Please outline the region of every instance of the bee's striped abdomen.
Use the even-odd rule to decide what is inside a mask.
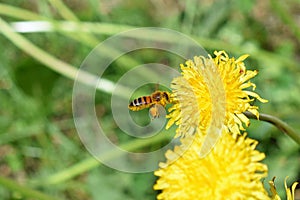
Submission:
[[[145,108],[149,108],[152,104],[152,100],[150,96],[144,96],[133,100],[129,105],[128,108],[131,110],[136,111],[141,110]]]

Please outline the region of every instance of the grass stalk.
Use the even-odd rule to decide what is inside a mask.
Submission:
[[[12,191],[12,192],[20,194],[23,197],[40,200],[59,200],[59,198],[50,196],[43,193],[39,191],[35,190],[23,185],[21,185],[18,183],[10,179],[0,176],[0,185],[1,185]]]
[[[17,33],[0,17],[0,32],[6,37],[14,44],[22,50],[52,70],[64,76],[73,80],[77,80],[84,84],[92,86],[92,87],[99,86],[97,89],[105,92],[112,93],[114,87],[114,83],[106,79],[102,79],[103,83],[108,83],[103,85],[111,85],[111,87],[104,87],[98,84],[97,85],[98,77],[86,72],[81,71],[81,76],[77,76],[78,69],[69,64],[58,59],[43,50],[32,43],[24,37]]]

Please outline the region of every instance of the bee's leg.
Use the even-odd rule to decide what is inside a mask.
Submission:
[[[157,104],[154,104],[149,110],[149,112],[151,116],[151,118],[152,120],[159,117],[159,110]]]

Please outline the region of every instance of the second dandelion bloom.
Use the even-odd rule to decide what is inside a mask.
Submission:
[[[222,136],[212,151],[204,158],[200,159],[198,155],[198,151],[203,142],[200,135],[196,135],[191,146],[187,150],[185,143],[189,143],[190,137],[182,139],[183,145],[175,147],[174,151],[170,150],[166,153],[167,163],[160,163],[160,169],[155,172],[155,175],[160,177],[154,187],[154,189],[163,191],[157,197],[157,199],[166,199],[170,200],[185,199],[269,199],[261,181],[262,178],[267,176],[267,166],[260,162],[266,155],[254,149],[259,142],[246,137],[246,135],[238,135],[234,136],[223,131]]]

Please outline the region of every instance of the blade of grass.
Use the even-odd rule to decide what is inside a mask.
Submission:
[[[34,13],[30,11],[12,6],[0,3],[0,14],[4,14],[3,15],[12,17],[18,19],[24,20],[28,20],[41,21],[41,20],[50,22],[55,25],[55,21],[47,17]],[[76,35],[68,33],[62,32],[65,35],[77,41],[93,48],[94,46],[98,44],[96,41],[92,41],[88,38],[83,38],[79,37]]]
[[[102,84],[96,84],[99,78],[87,72],[81,71],[81,76],[77,76],[77,69],[71,65],[58,59],[44,51],[40,48],[36,46],[19,34],[15,33],[13,29],[0,17],[0,31],[19,48],[30,55],[37,60],[54,71],[59,73],[73,80],[77,78],[81,83],[89,85],[93,87],[96,85],[98,89],[104,92],[112,93],[114,89],[114,83],[110,81],[105,79],[101,79]],[[128,90],[124,88],[124,91],[128,91]],[[118,94],[121,95],[123,94]]]
[[[80,21],[74,13],[60,0],[48,0],[57,10],[63,18],[69,22],[77,22],[77,24],[80,24]],[[77,38],[79,35],[79,38],[83,40],[88,41],[92,44],[94,44],[93,47],[94,47],[100,43],[100,42],[93,34],[93,32],[88,31],[86,32],[77,32]],[[126,69],[128,71],[132,66],[136,66],[140,64],[128,56],[122,56],[117,62],[121,67]],[[106,46],[107,50],[103,52],[100,53],[107,55],[109,57],[113,56],[115,53],[115,55],[119,55],[119,51],[116,49],[111,48]],[[145,77],[150,77],[152,73],[150,69],[149,71],[144,73],[140,75],[143,76],[146,74],[148,75]],[[126,68],[126,66],[129,66],[130,68]],[[156,74],[152,74],[153,77]],[[81,29],[83,30],[85,30],[86,29]],[[81,30],[80,29],[76,29],[79,30]]]
[[[73,80],[78,79],[78,81],[93,87],[97,86],[97,89],[108,93],[112,93],[115,87],[114,83],[106,79],[101,78],[101,84],[97,84],[98,77],[84,71],[80,70],[80,76],[77,77],[77,71],[78,72],[76,68],[54,57],[32,43],[24,37],[13,30],[5,21],[0,18],[0,27],[4,27],[0,31],[18,47],[51,69]],[[128,66],[124,68],[128,69],[127,70],[139,64],[137,62],[128,56],[122,56],[118,61],[119,65]],[[105,52],[103,49],[99,49],[104,56],[115,58],[121,54],[118,50],[106,45]],[[147,80],[148,78],[156,75],[151,69],[147,70],[145,69],[143,73],[139,75]],[[124,87],[122,93],[118,93],[117,95],[126,97],[126,96],[131,90]],[[77,27],[74,23],[75,27]]]
[[[80,21],[77,17],[62,1],[58,0],[48,0],[52,6],[56,8],[58,12],[64,19],[69,21],[80,22]],[[97,38],[92,35],[92,33],[86,32],[79,32],[76,36],[80,38],[80,40],[89,41],[87,42],[94,45],[92,46],[96,46],[100,42]]]
[[[48,0],[49,3],[54,7],[55,7],[62,17],[67,20],[71,21],[75,21],[79,22],[80,21],[77,17],[63,2],[59,0]]]
[[[26,20],[49,20],[49,18],[40,15],[24,9],[20,8],[5,4],[1,3],[0,4],[0,12],[2,15],[9,16],[19,19]]]
[[[29,11],[0,3],[0,14],[23,20],[32,20],[37,21],[43,20],[50,23],[53,26],[54,30],[68,37],[73,39],[78,42],[92,48],[93,48],[100,43],[97,39],[91,39],[90,36],[83,36],[79,37],[77,33],[87,32],[91,32],[87,27],[81,26],[82,22],[74,22],[70,21],[61,23],[54,20],[37,14]],[[105,24],[99,28],[107,35],[112,35],[124,31],[137,27],[132,27],[124,25],[115,25],[111,26],[111,24]],[[124,55],[116,62],[121,66],[126,68],[124,69],[129,69],[133,66],[137,66],[141,64],[128,56]],[[67,26],[68,30],[64,26],[66,22],[70,25]],[[117,50],[108,49],[107,52],[115,51]],[[80,29],[75,30],[74,27]],[[52,31],[53,30],[48,30],[45,32]],[[109,53],[106,56],[111,56]],[[82,29],[84,31],[78,31]],[[91,23],[91,27],[93,26]],[[76,32],[76,34],[73,33]]]
[[[187,34],[191,34],[193,27],[195,18],[197,13],[198,7],[198,1],[194,0],[187,0],[185,5],[184,16],[182,20],[183,21],[181,30],[185,33]]]
[[[16,192],[19,193],[24,197],[32,199],[45,200],[57,200],[60,198],[56,197],[53,197],[45,194],[39,191],[35,190],[23,185],[21,185],[18,183],[10,179],[0,176],[0,185],[12,191],[12,192]]]

